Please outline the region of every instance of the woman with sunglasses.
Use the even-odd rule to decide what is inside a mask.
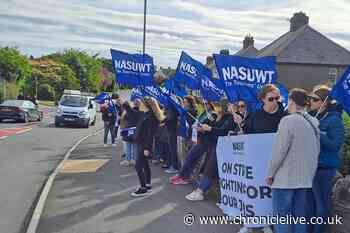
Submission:
[[[259,98],[263,104],[262,108],[258,111],[250,114],[252,115],[247,119],[244,129],[244,133],[248,134],[269,133],[276,133],[278,129],[278,126],[282,118],[287,115],[281,102],[280,101],[280,91],[275,85],[271,84],[267,84],[260,90]],[[253,232],[253,228],[248,228],[244,226],[238,233],[247,233]],[[271,227],[267,226],[261,230],[265,233],[272,233]]]
[[[283,106],[280,101],[280,91],[275,85],[271,84],[267,84],[262,88],[260,92],[259,97],[263,104],[261,110],[251,114],[251,116],[247,122],[245,129],[245,133],[249,134],[266,133],[274,133],[277,131],[279,123],[282,118],[288,114],[285,111]]]
[[[321,149],[318,161],[318,168],[313,183],[313,195],[315,207],[313,215],[317,217],[322,217],[325,221],[330,215],[330,195],[332,188],[332,181],[341,163],[340,153],[344,140],[344,125],[342,119],[342,108],[333,102],[329,96],[330,92],[330,88],[326,86],[319,86],[315,88],[310,96],[311,103],[310,107],[311,111],[310,114],[316,116],[320,123],[319,127],[321,132],[320,139]],[[326,231],[327,225],[321,224],[313,226],[313,233],[323,233]]]
[[[137,145],[137,155],[135,168],[138,176],[141,187],[130,195],[135,197],[149,195],[151,191],[151,172],[148,159],[150,158],[153,145],[154,136],[160,123],[164,121],[165,117],[159,106],[158,102],[154,98],[150,97],[145,97],[140,108],[145,113],[142,118],[138,121],[134,135],[133,139]]]

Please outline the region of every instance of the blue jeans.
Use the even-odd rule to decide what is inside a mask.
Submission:
[[[212,178],[211,178],[204,176],[201,180],[199,184],[199,187],[198,188],[204,192],[202,193],[206,193],[210,188],[212,184]]]
[[[136,143],[126,142],[125,143],[125,148],[126,160],[130,161],[131,160],[136,160],[137,148],[137,147]]]
[[[276,189],[272,188],[273,211],[275,216],[285,217],[289,216],[298,217],[305,217],[306,219],[310,219],[307,213],[308,203],[308,195],[311,189],[304,188],[302,189]],[[307,225],[299,224],[287,225],[280,224],[276,224],[278,225],[274,225],[274,233],[309,233],[308,228],[309,229]]]
[[[313,188],[314,208],[313,215],[316,217],[322,217],[326,221],[330,214],[331,204],[330,196],[332,189],[332,181],[336,173],[336,169],[330,168],[318,168],[313,182]],[[323,224],[313,225],[313,233],[322,233],[326,232],[327,226]]]
[[[193,171],[195,163],[203,156],[205,152],[205,148],[204,146],[200,144],[195,144],[190,150],[187,155],[183,166],[179,175],[188,179]]]

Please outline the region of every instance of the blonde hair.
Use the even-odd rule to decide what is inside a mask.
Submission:
[[[160,122],[164,121],[166,117],[165,116],[162,110],[161,110],[159,105],[156,99],[152,97],[145,97],[144,100],[146,105],[154,114],[158,120]]]

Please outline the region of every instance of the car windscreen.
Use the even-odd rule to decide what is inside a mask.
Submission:
[[[1,105],[0,103],[0,106],[15,107],[22,107],[24,102],[25,101],[17,100],[8,100],[4,101]]]
[[[87,106],[88,100],[86,97],[76,96],[62,96],[60,103],[61,105],[71,107],[83,107]]]

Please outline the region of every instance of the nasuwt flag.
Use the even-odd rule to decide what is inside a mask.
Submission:
[[[96,103],[100,104],[104,104],[106,101],[107,100],[111,99],[111,98],[108,93],[104,92],[102,92],[102,93],[98,95],[93,99]]]
[[[170,102],[169,97],[160,87],[156,86],[143,86],[145,87],[140,87],[141,92],[142,90],[143,96],[149,96],[155,98],[159,103],[165,107],[169,106]]]
[[[198,90],[200,87],[200,75],[202,74],[208,73],[207,71],[208,69],[200,62],[194,59],[186,53],[182,52],[176,71],[175,78],[178,82],[183,83],[191,89],[194,90]]]
[[[97,103],[101,105],[102,104],[108,103],[108,111],[111,112],[115,112],[116,110],[116,109],[111,97],[110,97],[108,93],[104,92],[102,92],[102,93],[96,96],[93,100]]]
[[[225,94],[223,90],[216,86],[212,79],[204,75],[201,75],[201,84],[200,89],[203,99],[209,101],[213,101],[215,102],[220,101],[221,98],[225,96]]]
[[[214,54],[215,64],[216,64],[220,80],[228,98],[231,102],[235,102],[239,100],[243,100],[250,102],[257,100],[256,95],[261,88],[265,85],[271,83],[276,83],[277,79],[276,64],[276,57],[251,58],[247,58],[238,56],[230,56],[224,55]]]
[[[175,77],[170,77],[169,79],[164,82],[164,87],[169,90],[169,91],[177,96],[181,97],[182,98],[188,95],[186,90],[185,89],[183,85],[177,81],[176,81]]]
[[[139,54],[131,54],[116,50],[111,49],[112,62],[113,66],[116,76],[116,82],[122,85],[126,85],[134,87],[137,86],[149,86],[154,85],[154,81],[153,77],[154,71],[153,58],[145,53],[145,55]]]
[[[141,89],[140,87],[136,87],[138,88],[133,88],[131,92],[130,99],[132,101],[136,100],[137,99],[143,99],[144,95],[144,94]]]
[[[349,66],[341,78],[332,89],[330,96],[336,100],[339,104],[341,104],[344,109],[348,114],[350,117],[350,66]]]

